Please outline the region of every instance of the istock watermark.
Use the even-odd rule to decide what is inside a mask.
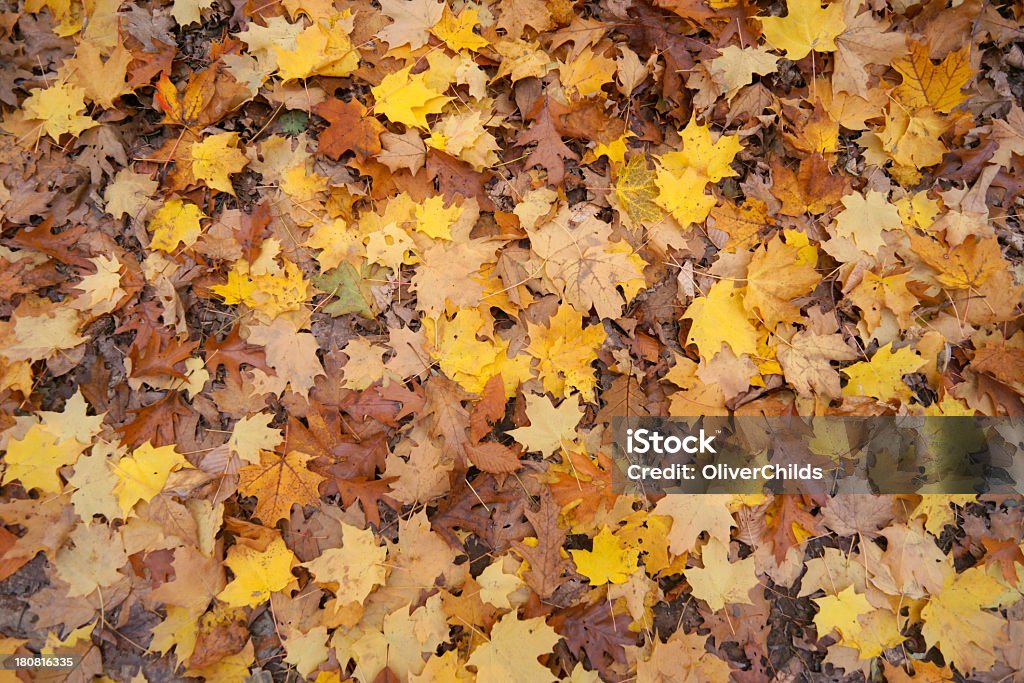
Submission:
[[[1024,419],[1007,417],[830,417],[707,416],[679,418],[613,418],[613,486],[617,492],[648,493],[866,493],[889,494],[912,493],[1024,493]]]

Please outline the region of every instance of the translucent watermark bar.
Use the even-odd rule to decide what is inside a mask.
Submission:
[[[1024,417],[887,416],[853,417],[704,416],[661,418],[613,418],[613,489],[620,493],[828,493],[921,494],[1024,493]]]
[[[9,654],[0,656],[0,670],[21,670],[25,671],[44,670],[71,670],[77,668],[81,662],[81,654],[55,654],[51,655],[29,654]]]

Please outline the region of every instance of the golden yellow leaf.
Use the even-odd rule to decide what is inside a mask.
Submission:
[[[475,8],[466,5],[456,17],[447,4],[445,4],[440,20],[430,29],[430,33],[446,43],[452,50],[459,51],[466,49],[473,51],[477,51],[489,45],[489,41],[472,31],[474,27],[479,24],[479,11]]]
[[[597,358],[597,352],[607,337],[602,325],[593,325],[583,329],[583,315],[562,304],[545,326],[528,323],[530,343],[525,352],[539,361],[536,368],[545,390],[557,397],[569,397],[574,390],[579,391],[585,401],[592,400],[597,383],[591,363]]]
[[[710,182],[717,182],[723,178],[736,176],[737,172],[730,165],[736,156],[743,148],[737,135],[721,135],[713,142],[709,125],[698,125],[693,116],[686,127],[679,132],[683,149],[658,156],[658,165],[672,175],[682,177],[687,169],[693,169]]]
[[[426,141],[426,145],[448,153],[467,162],[477,171],[482,171],[486,168],[498,164],[500,160],[497,153],[499,146],[495,138],[485,127],[489,120],[481,111],[475,110],[469,112],[447,115],[433,128],[431,137]]]
[[[862,593],[856,593],[852,585],[834,595],[827,595],[823,597],[813,599],[819,609],[814,618],[814,622],[820,639],[834,631],[838,632],[844,639],[855,634],[859,629],[858,618],[874,609]]]
[[[787,59],[794,61],[804,58],[812,51],[827,53],[837,50],[835,40],[846,28],[842,3],[833,3],[822,9],[820,0],[787,0],[788,13],[786,17],[758,17],[768,42],[773,47],[785,51]]]
[[[306,467],[312,456],[296,451],[290,451],[283,457],[273,452],[262,451],[259,465],[249,465],[239,470],[239,491],[244,495],[257,497],[255,515],[266,525],[272,526],[282,519],[287,519],[294,504],[305,505],[315,503],[319,498],[318,486],[325,478]]]
[[[659,192],[656,203],[668,212],[686,229],[693,223],[702,224],[716,203],[715,197],[704,193],[708,180],[699,170],[689,167],[684,167],[678,175],[659,165],[656,174],[656,182]]]
[[[291,574],[291,569],[295,562],[294,554],[286,546],[281,537],[275,537],[262,552],[247,545],[236,544],[229,549],[225,564],[234,574],[234,578],[217,597],[231,607],[247,607],[259,605],[270,598],[271,593],[283,590],[296,581],[295,577]]]
[[[417,204],[415,210],[416,230],[432,238],[450,240],[452,236],[451,230],[452,226],[463,213],[463,209],[453,203],[446,207],[444,196],[437,195]]]
[[[133,451],[131,456],[122,458],[113,466],[118,480],[114,490],[123,518],[127,519],[136,504],[141,501],[148,501],[161,492],[171,472],[184,468],[192,467],[173,445],[164,446],[157,448],[153,447],[149,441]]]
[[[578,571],[589,579],[591,586],[600,586],[608,583],[615,584],[625,583],[633,573],[637,571],[638,549],[631,547],[612,533],[607,526],[602,526],[599,532],[594,536],[592,550],[571,550],[570,553]]]
[[[869,331],[872,331],[882,323],[882,310],[888,310],[894,315],[902,330],[910,324],[913,310],[919,300],[908,290],[908,273],[897,274],[881,277],[869,271],[865,273],[861,283],[847,294],[847,299],[862,310],[865,322]]]
[[[720,351],[723,344],[727,344],[737,356],[744,354],[757,355],[757,332],[744,307],[745,289],[733,282],[721,280],[714,283],[706,296],[696,298],[687,309],[683,317],[693,321],[687,336],[687,344],[696,343],[702,359],[709,360]]]
[[[68,83],[83,89],[85,98],[106,109],[112,108],[119,97],[129,91],[125,80],[127,68],[133,57],[130,51],[118,44],[105,61],[102,56],[106,53],[91,40],[84,40],[78,44],[74,58],[64,62],[62,70]]]
[[[315,75],[342,77],[350,75],[358,66],[360,57],[349,36],[353,29],[353,17],[351,11],[347,9],[327,19],[320,19],[297,34],[294,39],[295,45],[294,49],[286,49],[277,45],[273,45],[278,73],[284,81],[306,78]]]
[[[41,130],[57,141],[63,134],[68,133],[77,138],[84,130],[100,124],[82,113],[86,108],[84,100],[86,93],[85,89],[68,83],[56,83],[46,88],[32,88],[22,107],[24,114],[29,118],[40,122]]]
[[[248,163],[248,159],[238,147],[239,134],[235,132],[210,135],[191,145],[192,173],[195,178],[205,183],[209,188],[236,195],[229,176],[241,172]]]
[[[808,262],[803,259],[798,249],[775,236],[765,247],[755,252],[748,268],[746,292],[743,302],[744,307],[747,312],[758,317],[769,330],[774,330],[779,323],[786,322],[791,323],[800,321],[800,308],[791,300],[812,292],[821,278],[814,268],[816,261]]]
[[[903,380],[904,375],[916,372],[927,362],[907,346],[893,351],[891,342],[883,347],[878,349],[869,361],[862,361],[841,370],[850,379],[842,392],[844,396],[869,396],[883,401],[887,401],[895,398],[905,402],[912,396],[911,390]]]
[[[937,594],[933,595],[921,612],[923,623],[922,633],[928,645],[939,647],[944,654],[947,662],[954,665],[961,671],[987,670],[996,663],[995,646],[1006,639],[1006,620],[997,613],[987,612],[984,608],[997,606],[1003,587],[985,571],[984,566],[972,567],[961,574],[951,573],[947,575],[945,584]]]
[[[178,198],[171,198],[155,212],[146,227],[153,235],[150,245],[151,248],[171,253],[177,249],[179,244],[189,247],[195,244],[202,232],[200,222],[205,216],[201,210],[194,204],[186,202]]]
[[[927,44],[912,41],[909,54],[898,58],[892,62],[892,66],[903,78],[902,83],[894,90],[893,95],[906,107],[912,111],[926,106],[942,113],[948,113],[968,98],[961,91],[975,75],[970,63],[971,45],[966,45],[959,50],[949,53],[937,66],[932,62]]]
[[[411,75],[411,66],[385,76],[381,83],[371,89],[375,101],[374,110],[386,116],[390,121],[424,129],[429,127],[426,116],[442,112],[444,105],[452,99],[428,86],[425,81],[427,72]],[[394,0],[399,3],[406,0]]]
[[[58,470],[62,467],[73,464],[89,445],[72,438],[63,438],[39,424],[33,424],[22,438],[9,442],[4,460],[6,466],[2,482],[6,484],[14,480],[20,481],[26,490],[37,489],[45,493],[56,494],[61,492],[62,484]]]
[[[581,97],[589,97],[601,93],[602,87],[612,81],[615,75],[616,65],[614,60],[594,51],[589,45],[575,58],[566,63],[559,65],[560,80],[563,86],[568,92],[576,94]]]
[[[655,172],[648,167],[647,158],[645,154],[635,154],[632,158],[617,170],[614,195],[633,228],[637,229],[648,223],[654,222],[661,218],[662,212],[656,203],[659,192]]]
[[[272,319],[289,312],[300,310],[309,297],[309,285],[298,266],[286,260],[283,271],[277,267],[260,269],[264,272],[256,272],[256,265],[239,259],[228,273],[227,284],[210,287],[210,291],[219,296],[228,304],[242,303]]]
[[[930,108],[926,107],[911,111],[903,107],[890,107],[886,115],[885,127],[877,134],[883,150],[896,164],[915,169],[920,169],[940,163],[947,149],[940,137],[950,127],[950,122]]]
[[[911,244],[914,251],[930,266],[939,272],[937,279],[941,284],[954,289],[979,289],[990,279],[1007,266],[997,239],[993,237],[983,238],[969,237],[961,244],[955,247],[948,247],[938,240],[925,236],[911,235]]]

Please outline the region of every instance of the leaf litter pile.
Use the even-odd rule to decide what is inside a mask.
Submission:
[[[628,496],[612,491],[609,456],[613,415],[1020,415],[1024,410],[1024,332],[1021,324],[1024,181],[1024,37],[1021,4],[997,0],[871,0],[760,2],[745,0],[499,0],[481,4],[427,0],[138,0],[25,0],[0,11],[0,400],[1,404],[0,653],[78,654],[82,662],[67,680],[116,680],[515,681],[1024,680],[1024,507],[1012,496]],[[1007,428],[1001,437],[1020,447],[1024,433]]]

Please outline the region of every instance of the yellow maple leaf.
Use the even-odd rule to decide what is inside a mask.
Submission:
[[[925,365],[926,360],[918,355],[909,347],[903,347],[893,352],[891,342],[875,352],[870,361],[862,361],[841,370],[849,379],[848,383],[843,389],[843,396],[868,396],[884,401],[896,398],[906,402],[912,395],[911,390],[903,380],[904,375],[915,372]]]
[[[575,390],[580,392],[585,400],[592,401],[597,382],[591,363],[597,359],[597,352],[606,339],[606,334],[601,324],[582,329],[583,315],[562,304],[545,326],[528,322],[530,344],[525,351],[538,360],[537,369],[545,390],[557,397],[567,397]]]
[[[997,239],[993,237],[981,238],[970,236],[961,244],[955,247],[949,247],[942,242],[929,237],[914,234],[910,236],[912,248],[927,264],[939,272],[937,279],[942,285],[954,289],[979,289],[995,276],[1006,268],[1007,264]]]
[[[488,40],[473,32],[473,27],[479,24],[479,10],[473,7],[467,6],[456,17],[446,3],[440,19],[430,30],[430,33],[446,43],[452,50],[459,51],[466,49],[473,51],[477,51],[490,44]]]
[[[387,574],[387,568],[384,564],[387,556],[386,548],[379,545],[371,529],[361,530],[349,524],[341,522],[342,547],[325,549],[320,556],[302,565],[310,570],[316,583],[326,586],[335,593],[340,603],[361,602],[367,598],[376,586],[384,585]]]
[[[906,638],[900,631],[900,626],[896,614],[888,609],[873,609],[867,613],[859,616],[849,635],[843,637],[842,641],[844,645],[855,648],[859,651],[861,660],[869,660],[902,643]]]
[[[749,313],[758,315],[769,330],[773,330],[781,322],[798,322],[800,318],[800,307],[792,303],[793,299],[810,293],[821,279],[814,267],[814,262],[809,262],[796,247],[776,236],[762,249],[755,251],[748,268],[746,294],[744,298],[744,307]]]
[[[84,293],[72,301],[71,306],[82,311],[90,311],[95,315],[100,315],[111,312],[127,293],[120,287],[121,279],[120,271],[123,266],[117,259],[101,254],[88,260],[97,268],[95,273],[84,276],[75,288]]]
[[[255,514],[265,525],[272,526],[282,519],[287,519],[294,504],[304,505],[315,503],[319,498],[318,487],[324,477],[309,470],[307,464],[313,457],[298,451],[290,451],[283,457],[270,451],[262,451],[259,464],[246,466],[239,470],[239,493],[257,498]]]
[[[89,117],[82,114],[86,108],[84,100],[86,92],[84,88],[66,83],[56,83],[47,88],[34,88],[30,90],[30,96],[25,100],[22,109],[26,117],[40,121],[41,130],[56,141],[67,132],[76,138],[82,131],[100,124]]]
[[[728,560],[728,545],[714,537],[701,549],[702,568],[686,569],[685,576],[693,591],[694,596],[705,601],[712,610],[717,611],[727,604],[753,604],[749,596],[750,590],[759,584],[755,572],[755,561],[752,556],[731,564]]]
[[[507,357],[508,343],[494,337],[485,327],[484,318],[478,310],[463,308],[450,320],[442,316],[438,323],[429,318],[424,321],[428,339],[437,339],[436,344],[431,346],[430,354],[438,363],[444,374],[468,391],[477,394],[481,393],[488,380],[495,375],[502,375],[507,395],[512,396],[520,383],[531,378],[529,367],[530,360],[528,356],[518,355],[511,359]]]
[[[913,110],[927,106],[938,112],[948,113],[968,98],[960,92],[975,75],[970,63],[971,45],[966,45],[959,50],[950,53],[937,65],[932,62],[927,44],[911,42],[910,53],[894,60],[891,65],[903,77],[903,81],[893,92],[893,96],[909,109]]]
[[[835,234],[852,240],[862,252],[872,255],[877,255],[879,249],[885,244],[882,232],[889,230],[897,230],[902,228],[902,221],[896,207],[887,201],[885,194],[870,189],[864,196],[857,193],[845,195],[841,201],[845,208],[836,218]]]
[[[350,75],[358,66],[360,57],[349,37],[353,29],[354,19],[350,9],[344,11],[328,19],[322,19],[306,28],[294,38],[295,49],[285,49],[273,44],[278,73],[284,81],[305,78],[315,75],[342,77]]]
[[[121,458],[114,466],[118,480],[114,490],[123,518],[127,519],[129,514],[138,502],[150,500],[162,490],[171,472],[184,468],[192,467],[172,444],[155,449],[149,441],[133,451],[131,456]]]
[[[935,222],[936,217],[940,211],[940,204],[938,200],[928,197],[927,191],[921,191],[902,198],[895,202],[901,218],[904,224],[916,227],[922,230],[929,230]]]
[[[487,167],[497,164],[500,160],[497,154],[499,146],[494,136],[484,126],[492,118],[477,110],[445,116],[433,129],[431,137],[425,142],[428,146],[444,151],[467,162],[477,171],[481,171]]]
[[[217,597],[232,607],[249,607],[258,605],[270,598],[271,593],[283,590],[297,580],[290,572],[295,562],[295,556],[280,537],[275,537],[262,552],[246,545],[236,544],[229,549],[225,564],[236,576]]]
[[[153,235],[150,245],[151,248],[171,253],[177,249],[179,244],[189,247],[195,244],[202,232],[200,222],[205,216],[197,205],[173,197],[155,212],[146,227]]]
[[[71,598],[88,595],[97,589],[112,585],[125,576],[118,571],[126,562],[128,557],[120,534],[101,523],[83,523],[75,527],[70,536],[73,545],[61,549],[54,559],[56,573],[68,586],[67,597]]]
[[[603,318],[614,318],[621,314],[622,308],[645,284],[643,273],[646,263],[627,241],[611,239],[611,226],[590,214],[575,214],[567,207],[563,207],[552,221],[528,231],[533,252],[543,260],[544,273],[556,290],[563,294],[563,300],[581,312],[589,312],[592,307]],[[618,291],[621,286],[625,296]]]
[[[952,125],[949,120],[928,107],[912,110],[899,106],[892,106],[887,113],[885,127],[876,134],[883,151],[898,165],[916,169],[920,169],[940,163],[947,149],[940,137]]]
[[[949,572],[941,590],[934,595],[920,613],[924,623],[922,633],[928,645],[940,648],[947,662],[953,664],[961,671],[988,670],[996,663],[995,645],[1006,640],[1006,620],[997,613],[985,612],[984,608],[997,606],[1004,589],[1000,583],[986,572],[983,566],[971,568],[960,574]]]
[[[893,313],[902,330],[911,323],[911,313],[919,301],[907,288],[909,274],[905,273],[885,276],[879,276],[869,271],[865,273],[862,282],[847,294],[847,299],[862,310],[865,324],[870,332],[876,329],[882,322],[882,311],[887,310]]]
[[[838,632],[844,640],[859,631],[858,618],[874,609],[862,593],[856,593],[852,585],[836,594],[813,599],[819,610],[813,619],[820,639],[834,631]]]
[[[489,681],[540,681],[552,678],[550,671],[537,661],[537,657],[550,652],[560,637],[545,621],[543,616],[520,621],[514,611],[505,615],[493,627],[488,641],[478,646],[469,657],[467,665],[476,668],[478,680]]]
[[[463,213],[463,209],[453,203],[449,206],[445,207],[445,198],[440,195],[435,195],[416,205],[414,216],[416,220],[415,229],[420,232],[425,234],[432,238],[448,240],[452,238],[451,230],[452,226]]]
[[[427,130],[429,126],[426,116],[441,112],[445,104],[452,99],[425,84],[427,71],[412,76],[410,66],[399,71],[389,74],[383,78],[380,84],[371,88],[375,101],[374,110],[386,116],[390,121]]]
[[[910,514],[910,519],[921,517],[925,518],[924,528],[936,537],[940,536],[946,525],[953,525],[956,521],[957,513],[953,506],[963,508],[976,499],[976,494],[921,494],[921,500]]]
[[[646,155],[636,154],[624,165],[617,168],[614,197],[634,229],[658,220],[663,214],[656,202],[659,192],[655,172],[648,167]]]
[[[693,343],[697,345],[701,358],[709,360],[721,350],[723,344],[727,344],[737,357],[743,354],[757,355],[757,331],[749,318],[744,305],[745,289],[729,281],[716,281],[706,296],[696,298],[682,316],[693,321],[687,337],[687,344]]]
[[[72,308],[55,304],[46,300],[28,297],[15,310],[9,321],[0,321],[0,339],[5,340],[0,346],[0,355],[11,361],[33,361],[51,358],[60,350],[73,348],[89,339],[77,333],[82,323],[79,312]]]
[[[15,480],[20,481],[26,490],[37,489],[45,493],[58,494],[62,489],[62,484],[58,470],[62,467],[73,464],[88,446],[73,438],[62,438],[42,425],[34,423],[20,439],[13,439],[9,442],[4,460],[6,467],[2,481],[3,485]]]
[[[309,285],[298,266],[286,260],[283,272],[278,269],[267,272],[256,272],[255,266],[243,260],[238,260],[228,274],[227,284],[210,287],[211,292],[223,298],[224,302],[228,304],[242,303],[254,310],[270,318],[275,318],[285,313],[300,310],[309,297]]]
[[[707,531],[711,538],[728,538],[736,523],[728,507],[733,497],[727,494],[709,494],[700,496],[670,495],[661,499],[652,511],[652,515],[659,516],[672,520],[670,529],[665,537],[673,554],[679,556],[693,550],[702,533]]]
[[[575,429],[583,415],[576,397],[566,398],[558,408],[545,396],[529,393],[524,395],[526,400],[526,415],[530,422],[529,426],[521,427],[508,431],[509,435],[525,446],[529,451],[542,453],[547,456],[574,442],[576,437]]]
[[[494,42],[494,49],[502,58],[495,80],[507,75],[513,83],[520,80],[531,77],[543,78],[551,68],[551,59],[536,41],[527,42],[516,38],[511,40],[507,37]]]
[[[704,193],[708,180],[699,170],[687,166],[676,174],[659,165],[656,174],[656,182],[659,192],[656,203],[668,212],[685,228],[694,223],[698,224],[703,223],[716,203],[716,197]]]
[[[244,416],[235,424],[228,442],[229,448],[238,455],[240,459],[250,464],[259,464],[261,450],[273,450],[281,443],[283,439],[281,430],[270,428],[269,424],[274,416],[269,413],[259,413]]]
[[[743,147],[737,135],[722,135],[713,141],[708,125],[697,125],[694,114],[685,128],[679,131],[682,149],[661,155],[658,159],[659,167],[676,176],[682,176],[686,169],[694,169],[709,182],[717,182],[723,178],[736,176],[737,172],[730,166],[736,155]]]
[[[193,144],[190,149],[193,176],[197,179],[203,181],[209,188],[235,195],[229,175],[241,172],[248,163],[248,159],[238,147],[239,135],[236,131],[210,135]]]
[[[589,45],[575,58],[566,63],[559,65],[559,74],[561,83],[567,92],[576,94],[585,98],[601,93],[602,87],[613,80],[616,69],[616,64],[614,60],[594,51]]]
[[[617,584],[625,583],[633,573],[637,571],[638,549],[631,547],[612,533],[605,524],[593,539],[592,550],[569,550],[578,571],[589,579],[592,586],[600,586],[608,583]]]
[[[624,164],[627,151],[629,150],[627,143],[629,139],[636,136],[631,132],[627,130],[617,137],[607,142],[601,141],[595,142],[594,148],[587,151],[584,158],[584,163],[592,163],[602,156],[606,156],[613,164],[620,165]]]
[[[450,320],[444,317],[435,325],[429,318],[425,321],[428,339],[438,339],[431,351],[431,356],[438,361],[440,368],[446,375],[469,391],[480,393],[486,383],[486,379],[496,373],[488,373],[489,368],[498,364],[498,360],[505,352],[507,345],[499,340],[478,338],[491,336],[484,329],[484,319],[477,309],[462,309]]]
[[[788,13],[786,17],[757,17],[762,25],[768,43],[773,47],[785,51],[788,59],[794,61],[804,58],[812,51],[827,53],[837,50],[835,40],[846,28],[843,3],[833,3],[822,9],[819,0],[787,0]]]

